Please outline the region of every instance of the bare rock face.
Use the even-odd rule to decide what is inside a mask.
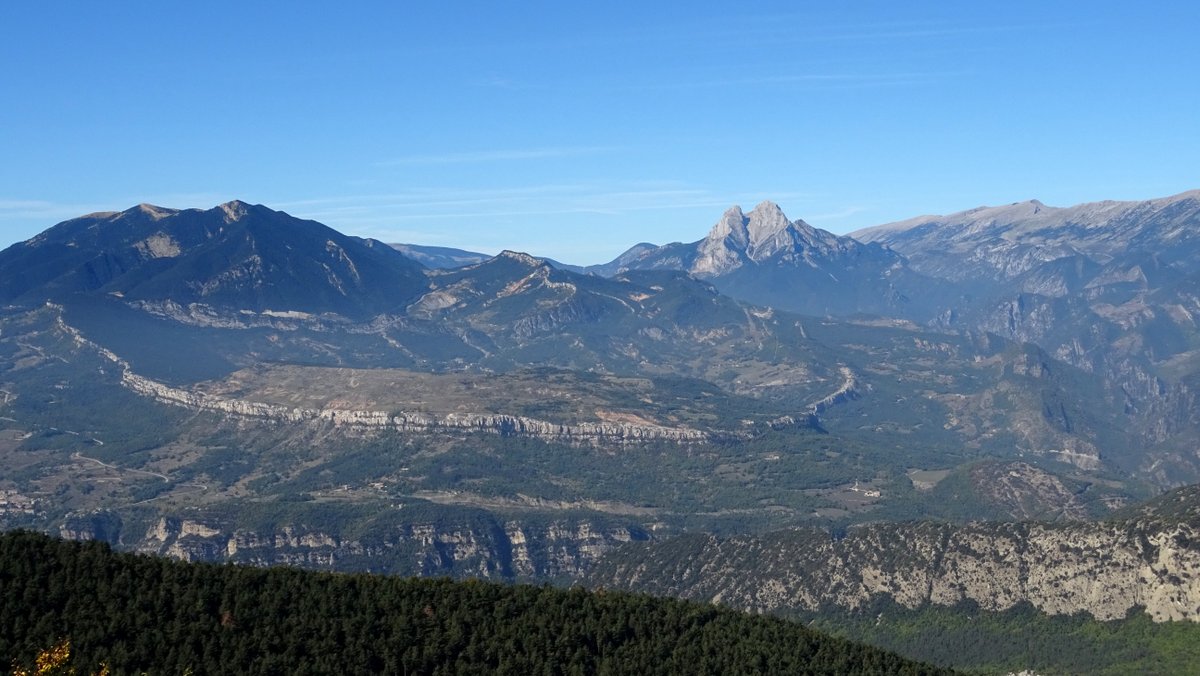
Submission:
[[[747,215],[737,205],[726,211],[704,240],[697,243],[695,260],[687,271],[701,278],[711,278],[728,274],[745,264],[765,262],[773,257],[793,255],[825,257],[836,253],[842,244],[836,236],[817,230],[800,220],[790,222],[779,206],[771,201],[763,201]]]
[[[747,229],[747,220],[739,206],[735,206],[726,211],[704,240],[698,243],[696,258],[689,271],[699,276],[715,276],[732,270],[742,265],[745,259],[744,253],[749,241],[749,235]]]
[[[861,528],[840,541],[816,530],[783,532],[759,537],[687,537],[656,544],[624,548],[602,560],[587,579],[591,584],[719,602],[753,611],[816,610],[829,605],[853,610],[867,605],[879,595],[911,608],[925,604],[954,605],[967,599],[988,610],[1002,611],[1024,601],[1049,614],[1089,613],[1099,620],[1117,619],[1140,607],[1156,621],[1200,619],[1200,528],[1193,514],[1184,519],[1143,517],[1122,521],[1060,525],[1038,523],[949,525],[945,524],[879,524]]]
[[[510,521],[505,524],[505,534],[511,546],[512,556],[511,566],[514,575],[524,578],[568,576],[578,577],[588,570],[594,562],[616,546],[645,538],[640,532],[627,529],[608,529],[598,528],[586,521],[572,524],[564,521],[557,521],[542,529],[531,528],[518,521]]]
[[[778,235],[793,226],[778,205],[769,201],[764,201],[755,207],[748,216],[747,231],[749,238],[749,249],[754,250],[761,249]]]
[[[414,520],[365,537],[350,538],[300,525],[287,525],[265,532],[233,527],[205,518],[164,517],[155,522],[140,539],[126,544],[138,551],[190,561],[229,561],[259,565],[286,565],[339,570],[368,570],[400,574],[441,575],[495,579],[528,579],[582,575],[594,562],[616,546],[649,537],[644,532],[624,526],[603,525],[584,519],[558,519],[536,525],[513,519],[503,523],[454,523]]]
[[[602,274],[615,274],[632,270],[681,270],[713,284],[722,293],[755,304],[808,315],[882,314],[926,321],[942,308],[937,299],[949,292],[948,287],[909,270],[903,257],[882,245],[861,242],[816,228],[801,220],[790,221],[778,205],[766,200],[747,213],[736,205],[725,211],[704,239],[691,243],[675,243],[659,246],[638,245],[608,264],[596,268]]]
[[[121,527],[121,520],[116,514],[105,511],[69,514],[59,526],[59,537],[70,540],[96,540],[106,542],[110,544],[118,544]]]

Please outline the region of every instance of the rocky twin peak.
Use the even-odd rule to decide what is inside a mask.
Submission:
[[[721,219],[712,229],[706,240],[713,241],[725,239],[743,249],[749,249],[758,245],[772,236],[786,229],[792,225],[778,205],[769,201],[763,201],[748,214],[744,214],[739,205],[734,205],[724,213]]]
[[[801,220],[789,221],[779,205],[765,200],[746,215],[737,205],[727,210],[705,239],[698,243],[697,256],[689,271],[699,276],[717,276],[731,271],[747,261],[762,262],[776,256],[807,252],[811,255],[827,255],[839,245],[839,238],[827,232],[816,230]]]
[[[927,279],[908,270],[904,257],[884,246],[864,243],[815,228],[801,220],[790,221],[778,205],[766,200],[746,214],[737,205],[727,210],[704,239],[690,244],[677,243],[654,247],[638,245],[604,268],[620,267],[618,271],[640,269],[679,269],[711,282],[723,293],[753,303],[807,314],[836,315],[858,312],[922,318],[928,314],[939,289]]]

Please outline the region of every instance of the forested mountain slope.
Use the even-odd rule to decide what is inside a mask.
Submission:
[[[537,673],[658,674],[681,673],[765,674],[933,674],[949,672],[905,660],[893,654],[819,634],[794,623],[686,602],[615,593],[394,578],[191,564],[111,552],[104,544],[63,542],[25,531],[0,535],[0,660],[27,664],[40,651],[68,638],[73,651],[74,666],[83,672],[106,664],[114,673],[241,673],[245,674],[458,673],[532,674]]]

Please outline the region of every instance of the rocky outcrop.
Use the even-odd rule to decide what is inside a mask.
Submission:
[[[877,314],[927,320],[932,309],[941,307],[935,299],[947,291],[942,284],[909,271],[904,257],[878,244],[867,244],[813,227],[802,220],[789,221],[778,205],[765,200],[746,214],[737,205],[726,211],[704,239],[688,244],[675,243],[657,247],[637,246],[601,269],[608,270],[681,270],[712,283],[722,293],[751,303],[803,314],[844,316],[858,313]]]
[[[689,245],[668,245],[661,247],[639,244],[606,267],[616,271],[638,269],[683,269],[700,278],[708,279],[724,277],[743,267],[783,262],[787,265],[814,269],[823,268],[836,260],[854,261],[849,265],[859,266],[861,258],[875,254],[886,260],[885,268],[897,264],[900,258],[879,247],[870,247],[848,237],[841,237],[813,227],[801,220],[790,221],[778,205],[765,200],[746,214],[736,205],[726,211],[704,239]]]
[[[511,566],[513,575],[523,578],[570,576],[577,577],[590,569],[591,565],[616,546],[638,540],[645,540],[647,536],[639,530],[625,528],[609,529],[599,528],[587,521],[572,523],[557,521],[543,528],[532,528],[517,521],[510,521],[505,524],[505,534],[511,547]]]
[[[122,522],[119,516],[112,512],[102,510],[88,512],[68,514],[59,525],[58,536],[64,539],[75,540],[96,540],[115,545],[119,543],[119,538],[122,526]]]
[[[452,523],[415,520],[369,536],[349,537],[300,525],[288,525],[270,530],[252,530],[230,527],[209,519],[164,517],[153,524],[144,535],[129,544],[135,550],[190,561],[229,561],[259,565],[286,565],[339,570],[368,570],[398,574],[443,575],[497,579],[544,579],[562,576],[580,577],[597,560],[616,546],[649,538],[647,534],[635,527],[602,524],[583,519],[563,518],[537,524],[517,520]]]
[[[479,431],[507,435],[525,435],[543,438],[572,441],[602,440],[612,442],[664,441],[699,443],[709,440],[705,432],[693,429],[615,422],[582,422],[570,424],[555,423],[526,417],[501,414],[465,414],[453,413],[441,416],[416,412],[399,412],[296,408],[264,403],[221,398],[203,393],[174,388],[138,375],[126,369],[121,382],[130,389],[160,402],[199,411],[213,411],[239,417],[262,419],[290,423],[317,422],[357,430],[386,429],[401,431]]]
[[[837,389],[807,406],[805,412],[800,415],[785,415],[771,420],[769,424],[773,429],[781,429],[795,426],[814,427],[820,425],[820,415],[832,407],[859,398],[859,385],[853,370],[843,365],[838,367],[843,381]]]
[[[763,201],[747,215],[737,205],[726,211],[705,239],[696,244],[695,259],[688,271],[699,277],[715,277],[727,274],[747,263],[760,263],[778,256],[792,255],[805,264],[816,268],[815,259],[842,255],[848,249],[862,246],[852,240],[839,238],[831,233],[813,228],[801,220],[789,221],[779,206],[769,201]]]
[[[969,599],[984,609],[1001,611],[1024,601],[1049,614],[1089,613],[1101,621],[1120,618],[1140,607],[1156,621],[1177,620],[1200,621],[1200,543],[1196,523],[1139,521],[1064,525],[1032,523],[951,525],[939,524],[875,525],[858,529],[840,541],[816,530],[783,532],[761,537],[686,537],[668,542],[620,549],[600,563],[588,578],[590,584],[705,600],[760,612],[819,609],[825,607],[862,608],[881,595],[909,608],[926,604],[953,605]]]
[[[837,389],[809,406],[807,413],[811,416],[819,415],[831,407],[854,399],[858,397],[858,383],[854,372],[849,368],[843,365],[838,367],[843,380],[842,384]]]

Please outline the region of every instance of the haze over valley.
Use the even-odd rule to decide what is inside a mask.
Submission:
[[[1064,211],[1026,204],[916,220],[841,237],[789,219],[775,203],[726,210],[706,236],[692,244],[638,245],[610,264],[583,269],[512,251],[457,267],[464,254],[432,259],[237,200],[205,210],[142,206],[73,218],[0,253],[2,286],[4,523],[186,560],[298,565],[317,569],[592,584],[682,595],[759,611],[810,612],[829,605],[851,612],[880,597],[911,609],[971,602],[998,612],[1023,602],[1048,615],[1083,613],[1105,621],[1143,612],[1158,622],[1199,619],[1194,491],[1169,492],[1198,482],[1195,295],[1188,290],[1200,260],[1188,252],[1200,200],[1188,193],[1145,203],[1088,205]],[[668,557],[702,536],[740,539],[759,553],[700,574],[670,572],[710,556],[693,549],[684,565]],[[794,537],[829,543],[835,548],[785,574],[767,560],[785,557]],[[1187,505],[1148,520],[1129,510],[1150,499]],[[1020,582],[989,586],[1009,574]]]
[[[8,4],[2,8],[0,187],[0,662],[16,673],[588,673],[1192,674],[1200,660],[1200,180],[1195,71],[1200,4],[975,3],[487,5],[236,5],[220,1],[182,6]]]

